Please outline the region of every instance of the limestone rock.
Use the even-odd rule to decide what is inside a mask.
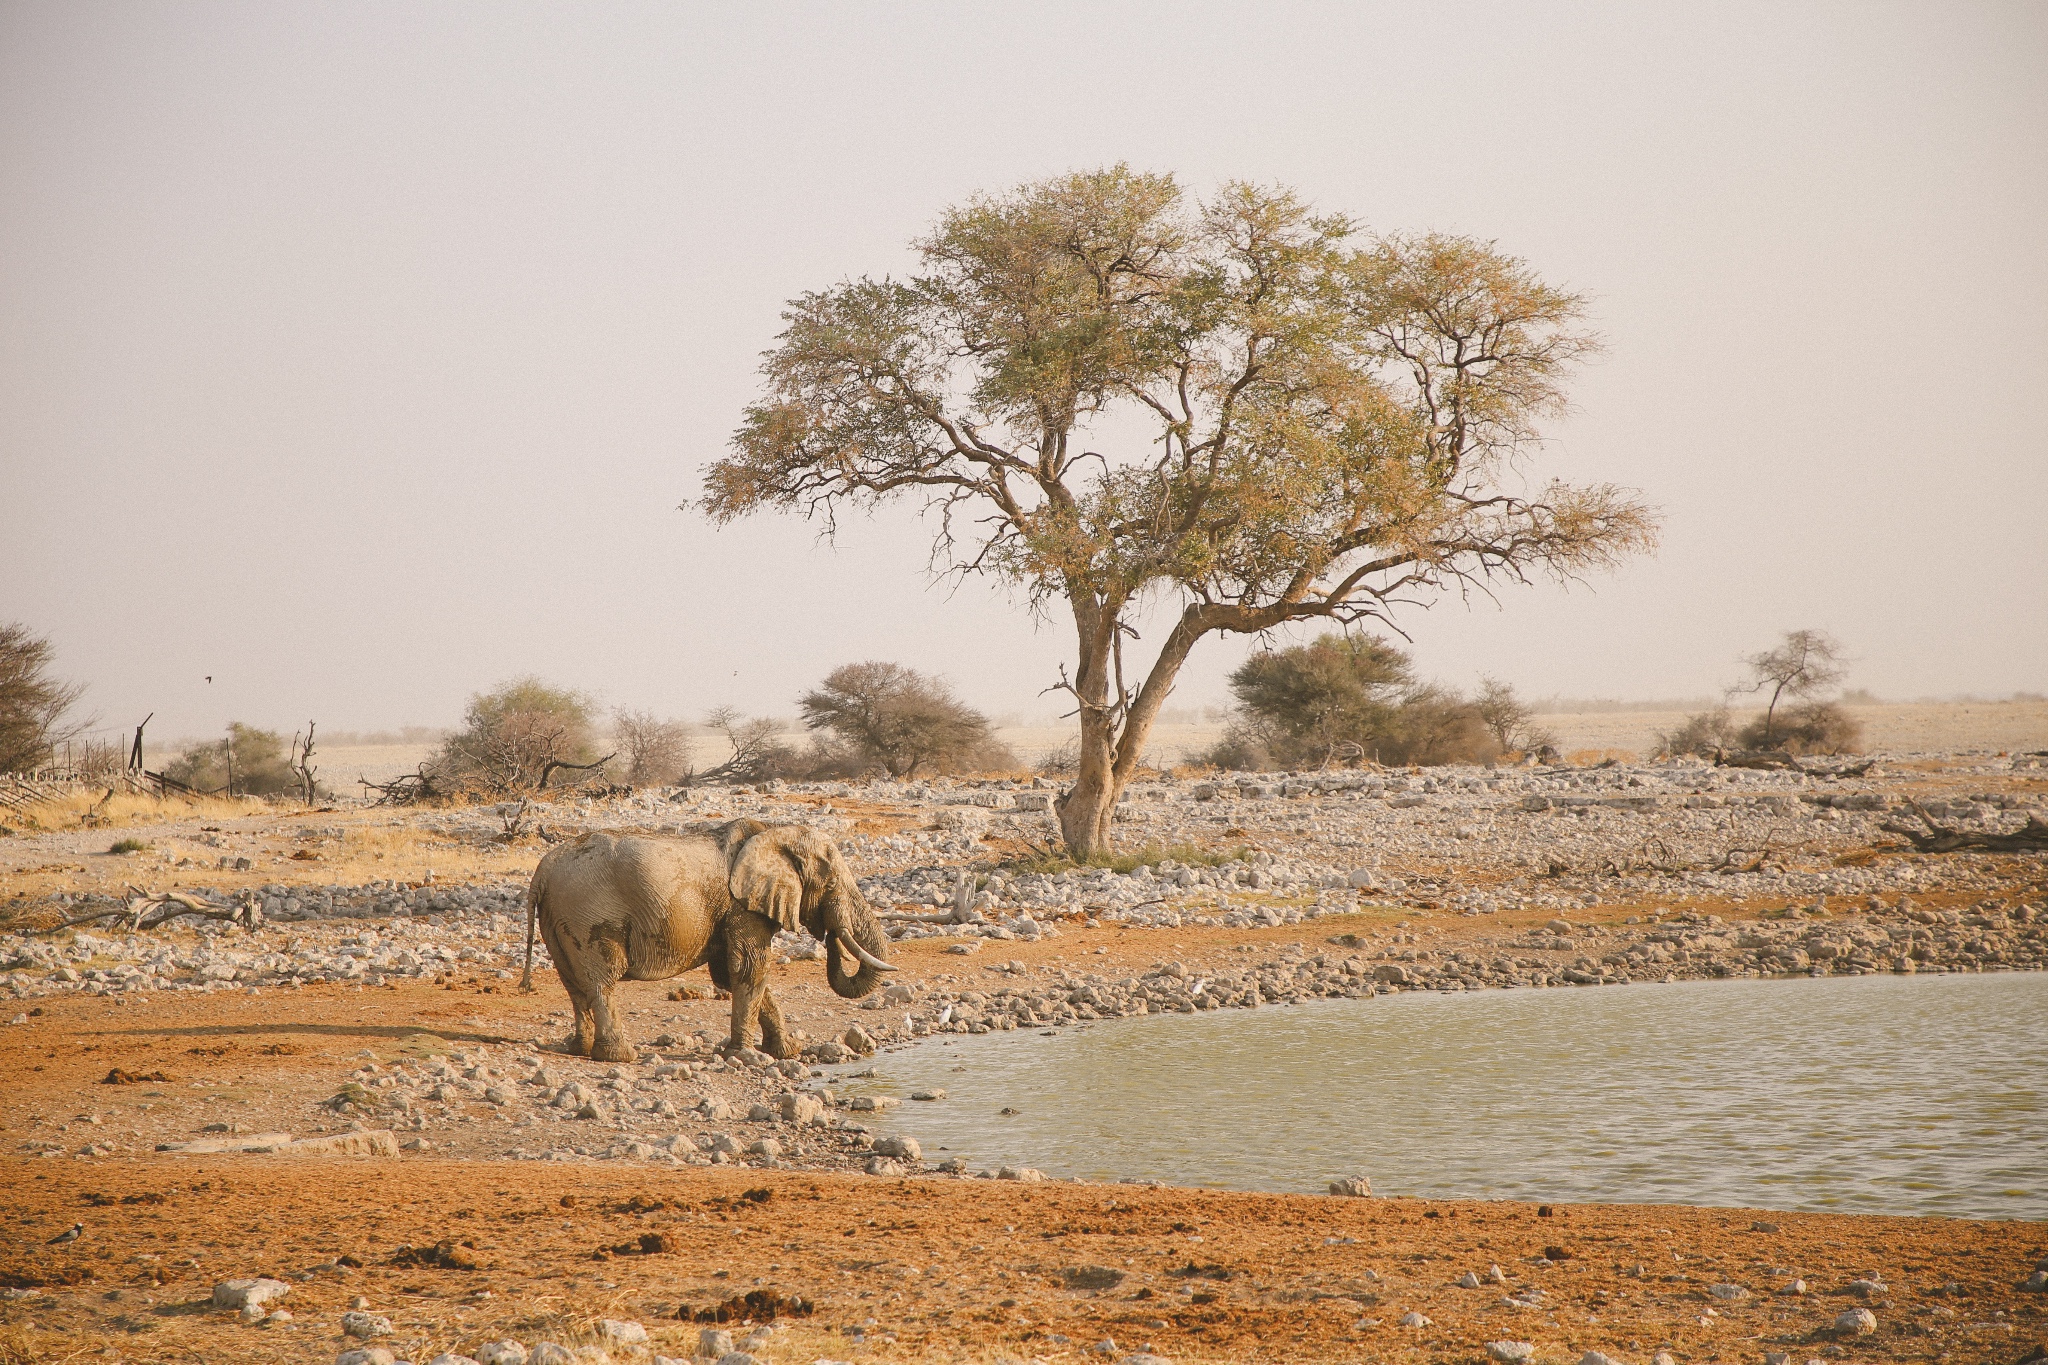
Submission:
[[[260,1278],[236,1279],[216,1284],[212,1292],[211,1302],[215,1308],[240,1309],[253,1306],[259,1308],[290,1293],[290,1285],[276,1279]]]

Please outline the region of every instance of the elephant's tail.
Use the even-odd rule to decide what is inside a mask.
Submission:
[[[532,993],[534,989],[532,981],[533,954],[538,905],[544,882],[545,859],[529,883],[526,894],[526,931],[524,968],[519,988],[522,993]]]

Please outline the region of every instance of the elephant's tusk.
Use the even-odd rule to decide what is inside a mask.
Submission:
[[[843,948],[850,952],[866,965],[880,972],[895,972],[897,968],[864,949],[847,935],[842,934],[838,937]]]

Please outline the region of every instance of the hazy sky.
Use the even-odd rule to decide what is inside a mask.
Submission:
[[[228,719],[349,728],[455,721],[468,693],[529,670],[625,704],[692,718],[720,702],[780,715],[832,665],[877,657],[943,673],[985,709],[1038,715],[1071,638],[990,589],[927,586],[924,529],[908,514],[850,523],[834,549],[798,519],[760,518],[724,532],[678,508],[732,431],[789,295],[910,264],[906,246],[948,203],[1028,178],[1125,160],[1204,190],[1229,177],[1284,183],[1377,229],[1441,229],[1486,237],[1591,298],[1609,351],[1579,378],[1546,468],[1640,487],[1669,517],[1662,553],[1571,592],[1544,586],[1407,616],[1423,673],[1463,687],[1490,671],[1537,695],[1673,696],[1711,692],[1784,628],[1828,628],[1857,659],[1851,682],[1887,695],[2048,689],[2048,4],[961,5],[47,4],[0,5],[0,614],[46,633],[110,726],[156,711],[153,735],[210,733]],[[1176,702],[1213,705],[1252,641],[1222,636],[1200,646]]]

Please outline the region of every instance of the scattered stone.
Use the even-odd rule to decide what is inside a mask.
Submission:
[[[1710,1286],[1708,1293],[1717,1300],[1727,1302],[1739,1301],[1751,1297],[1749,1289],[1729,1282]]]
[[[527,1365],[578,1365],[575,1353],[558,1343],[543,1341],[534,1346],[527,1358]]]
[[[389,1318],[360,1311],[349,1311],[341,1317],[341,1327],[344,1334],[364,1340],[371,1340],[392,1334],[393,1328]]]
[[[1431,1320],[1418,1312],[1412,1310],[1404,1314],[1399,1320],[1399,1325],[1410,1328],[1419,1328],[1431,1325]]]
[[[1489,1359],[1505,1365],[1528,1365],[1535,1357],[1535,1348],[1532,1343],[1504,1340],[1498,1340],[1488,1343],[1485,1349]]]
[[[914,1101],[938,1101],[946,1098],[947,1092],[941,1088],[914,1090],[910,1097]]]
[[[1006,1165],[1001,1167],[998,1172],[997,1179],[1018,1181],[1027,1183],[1044,1182],[1047,1178],[1042,1171],[1028,1167],[1011,1167]]]
[[[599,1322],[598,1334],[612,1344],[628,1346],[645,1345],[649,1340],[649,1334],[643,1325],[635,1321],[604,1319]]]
[[[1577,1365],[1623,1365],[1621,1362],[1597,1350],[1587,1350],[1580,1359]]]
[[[1329,1195],[1345,1197],[1372,1197],[1372,1190],[1369,1176],[1360,1174],[1331,1182],[1328,1187]]]
[[[476,1358],[444,1352],[434,1357],[427,1365],[482,1365]]]
[[[397,1365],[397,1359],[390,1350],[380,1347],[368,1347],[348,1350],[341,1353],[336,1357],[335,1365]]]
[[[1874,1314],[1867,1309],[1855,1308],[1844,1312],[1838,1315],[1834,1323],[1834,1329],[1837,1334],[1843,1336],[1859,1336],[1873,1334],[1877,1331],[1878,1322]]]
[[[485,1344],[477,1350],[478,1365],[528,1365],[528,1350],[522,1343],[512,1339],[504,1339]]]
[[[892,1135],[879,1138],[874,1142],[873,1151],[882,1156],[902,1158],[911,1161],[920,1161],[922,1156],[921,1146],[916,1139],[906,1136]]]
[[[1889,1286],[1880,1280],[1868,1278],[1860,1278],[1850,1282],[1847,1288],[1848,1292],[1866,1300],[1881,1298],[1889,1294]]]
[[[1457,1288],[1476,1289],[1482,1287],[1482,1282],[1476,1274],[1468,1271],[1455,1282]]]
[[[873,1156],[864,1166],[865,1173],[876,1176],[901,1176],[906,1174],[905,1168],[897,1162],[881,1156]]]
[[[211,1301],[215,1308],[236,1309],[261,1306],[285,1297],[290,1291],[291,1285],[268,1277],[231,1280],[214,1285]]]

